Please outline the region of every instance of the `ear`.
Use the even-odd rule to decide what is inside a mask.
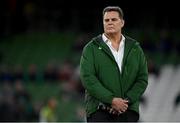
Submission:
[[[125,22],[124,19],[121,19],[121,27],[124,27]]]

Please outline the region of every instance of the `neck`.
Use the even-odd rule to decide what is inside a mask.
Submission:
[[[110,34],[105,33],[105,34],[110,40],[110,42],[111,40],[113,44],[113,42],[116,43],[120,43],[122,37],[121,34],[122,33]]]

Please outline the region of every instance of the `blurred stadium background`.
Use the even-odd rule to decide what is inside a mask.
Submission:
[[[103,32],[102,21],[102,12],[103,8],[109,5],[115,5],[119,6],[123,9],[125,16],[125,22],[124,33],[138,40],[143,48],[148,59],[149,77],[149,85],[141,100],[140,114],[141,113],[140,121],[146,122],[161,121],[180,121],[180,71],[180,40],[180,20],[176,16],[178,8],[175,7],[170,9],[166,6],[157,7],[153,6],[147,2],[143,5],[137,5],[132,3],[120,1],[82,1],[80,5],[75,2],[70,4],[70,1],[60,0],[53,0],[49,1],[39,0],[1,0],[0,3],[0,121],[29,121],[33,122],[44,121],[74,121],[78,122],[85,121],[84,101],[84,89],[81,84],[79,77],[79,62],[82,49],[85,44],[93,37]]]

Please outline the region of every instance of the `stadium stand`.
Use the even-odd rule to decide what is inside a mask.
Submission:
[[[58,117],[57,121],[85,121],[85,116],[83,99],[83,95],[84,91],[80,83],[78,71],[78,65],[80,57],[80,54],[84,45],[83,41],[88,41],[89,37],[84,36],[84,34],[79,36],[75,34],[67,33],[69,34],[61,33],[50,33],[46,34],[40,33],[34,33],[36,34],[22,35],[18,35],[4,40],[0,42],[1,57],[0,68],[0,106],[2,108],[3,92],[4,94],[3,88],[5,84],[7,89],[9,89],[13,94],[14,90],[14,80],[21,80],[26,90],[30,95],[32,99],[32,108],[28,107],[30,113],[27,113],[27,119],[14,119],[14,121],[39,121],[39,113],[41,109],[49,98],[54,97],[56,98],[58,103],[57,107],[57,113]],[[180,116],[180,106],[179,102],[180,84],[179,82],[180,78],[180,74],[179,57],[175,56],[173,52],[166,56],[168,58],[168,62],[164,60],[164,53],[160,52],[154,53],[150,51],[145,53],[149,62],[149,84],[143,96],[140,109],[141,116],[139,120],[145,122],[164,121],[169,122],[176,121],[180,121],[179,114]],[[50,70],[54,74],[52,80],[51,74],[47,80],[44,75],[45,71],[50,65]],[[35,73],[31,76],[36,76],[32,80],[29,73]],[[0,114],[4,111],[0,107]],[[23,114],[19,112],[19,116],[23,116]],[[16,74],[12,71],[20,71],[16,73]],[[83,44],[78,45],[79,41]],[[0,122],[1,121],[5,120],[0,118]],[[9,98],[13,95],[9,94]],[[15,75],[19,77],[15,77]],[[12,87],[12,91],[10,88]]]
[[[180,121],[180,118],[176,117],[179,115],[179,106],[175,106],[174,103],[175,98],[176,100],[177,95],[180,90],[180,82],[179,84],[180,76],[180,66],[176,67],[176,68],[172,65],[165,65],[167,66],[163,66],[160,72],[160,76],[158,77],[153,76],[155,75],[149,75],[149,84],[146,91],[145,90],[144,96],[147,100],[148,103],[145,108],[145,106],[141,105],[140,111],[141,109],[141,121],[148,122],[171,122]]]

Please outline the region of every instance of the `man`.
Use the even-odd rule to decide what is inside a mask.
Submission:
[[[143,52],[138,42],[131,38],[122,34],[121,30],[124,25],[123,14],[121,8],[114,6],[108,6],[103,11],[103,17],[104,33],[94,38],[84,47],[80,63],[80,75],[82,83],[86,90],[86,102],[87,122],[95,122],[99,121],[106,122],[118,122],[123,121],[131,122],[129,121],[135,122],[139,120],[139,100],[146,88],[148,83],[147,80],[148,80],[147,63]]]
[[[53,122],[57,121],[56,111],[57,107],[57,102],[56,98],[52,97],[48,100],[47,105],[44,106],[44,108],[43,106],[40,112],[40,122]]]

